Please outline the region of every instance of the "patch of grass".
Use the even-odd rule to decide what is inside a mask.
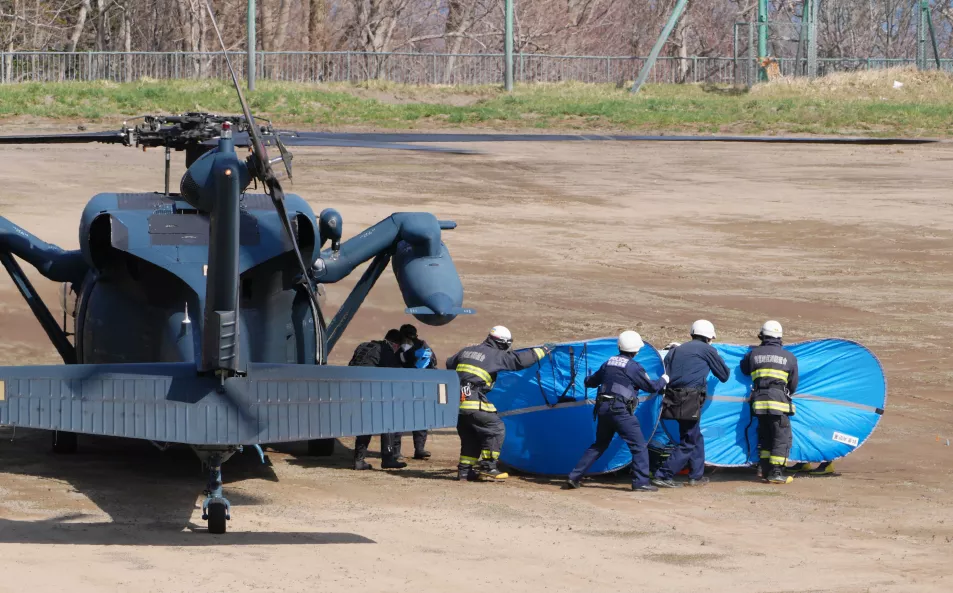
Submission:
[[[782,491],[775,489],[743,489],[738,491],[739,494],[751,496],[773,497],[777,497],[784,496],[784,493]]]
[[[604,530],[580,530],[576,531],[577,534],[599,537],[625,539],[632,539],[646,537],[654,534],[654,532],[639,530],[615,530],[608,529]]]
[[[693,554],[673,553],[656,553],[654,554],[648,554],[646,558],[653,561],[678,566],[692,566],[703,565],[711,561],[720,559],[726,556],[722,554],[715,554],[697,553]]]
[[[704,133],[813,134],[948,136],[953,125],[953,78],[943,73],[896,69],[810,80],[780,80],[746,89],[713,85],[648,85],[637,97],[615,86],[573,83],[517,85],[512,95],[495,86],[433,86],[421,87],[375,82],[354,85],[341,83],[311,85],[260,81],[256,92],[247,94],[254,113],[284,126],[329,127],[362,126],[399,129],[430,129],[458,127],[609,130],[644,132]],[[145,113],[178,113],[187,111],[240,112],[233,88],[221,81],[158,81],[145,79],[131,83],[26,83],[0,86],[0,117],[26,116],[91,121],[116,120]],[[902,87],[894,89],[893,80],[905,81]]]

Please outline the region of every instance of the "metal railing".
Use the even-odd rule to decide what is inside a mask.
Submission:
[[[346,52],[260,52],[255,56],[258,79],[305,83],[383,81],[410,84],[445,84],[486,85],[501,84],[503,77],[503,54],[377,53]],[[157,52],[0,52],[0,82],[104,81],[127,82],[143,79],[227,79],[229,75],[221,53]],[[573,81],[589,83],[623,83],[635,77],[646,58],[619,56],[567,56],[536,54],[515,54],[514,75],[516,81],[543,83]],[[649,78],[649,83],[715,83],[751,85],[757,70],[756,60],[742,54],[736,57],[660,57]],[[842,71],[869,70],[904,65],[915,65],[915,59],[843,58],[819,58],[818,75]],[[804,71],[801,59],[779,58],[781,74],[792,75]],[[240,76],[245,77],[245,53],[233,52],[230,57]],[[941,69],[953,73],[953,60],[942,60]]]

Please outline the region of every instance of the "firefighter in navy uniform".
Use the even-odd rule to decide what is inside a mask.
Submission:
[[[402,346],[399,354],[403,368],[437,369],[436,355],[427,342],[419,338],[417,328],[411,324],[405,324],[399,329],[402,339]],[[413,459],[424,460],[431,458],[431,453],[425,449],[426,442],[428,434],[427,430],[412,431],[414,450]],[[401,449],[403,433],[395,433],[393,440],[394,451],[398,460],[402,460]]]
[[[759,334],[761,344],[751,349],[742,360],[740,366],[742,373],[752,378],[752,388],[750,399],[751,411],[758,419],[758,435],[762,478],[771,483],[784,484],[792,482],[793,478],[782,473],[792,445],[792,432],[790,418],[796,411],[791,397],[798,387],[798,363],[796,357],[782,346],[782,326],[778,321],[770,320],[765,322]]]
[[[378,340],[362,343],[356,349],[348,366],[366,366],[392,368],[399,368],[403,366],[398,353],[402,339],[400,333],[397,329],[390,329],[383,340]],[[395,453],[393,444],[394,438],[394,433],[380,434],[381,447],[382,469],[400,469],[406,467],[406,463],[399,460]],[[368,435],[356,436],[354,455],[354,470],[368,470],[373,468],[365,459],[372,436]]]
[[[700,426],[701,411],[707,396],[707,382],[710,371],[722,384],[730,378],[730,372],[723,359],[711,344],[716,335],[714,325],[706,320],[696,320],[690,328],[691,341],[669,349],[664,360],[665,372],[670,376],[670,382],[666,387],[663,400],[661,418],[677,420],[679,428],[679,443],[668,458],[656,472],[652,482],[657,487],[676,488],[673,476],[679,473],[687,464],[689,468],[689,486],[700,486],[708,482],[708,478],[704,477],[705,448]]]
[[[498,470],[497,463],[505,434],[505,427],[494,406],[487,397],[500,371],[516,371],[532,366],[546,355],[546,350],[542,348],[515,352],[510,350],[512,335],[506,327],[496,325],[482,343],[465,348],[446,361],[446,368],[457,372],[461,382],[460,406],[457,428],[461,441],[461,452],[458,467],[458,479],[471,481],[480,477],[493,481],[503,481],[509,475]]]
[[[575,489],[581,486],[580,480],[587,470],[606,450],[617,432],[628,446],[633,458],[631,469],[632,477],[632,490],[653,492],[659,489],[649,483],[649,464],[647,448],[638,420],[633,414],[638,404],[638,390],[656,394],[667,385],[669,378],[664,373],[660,379],[652,380],[634,357],[644,345],[640,335],[633,331],[624,331],[618,338],[619,354],[610,358],[594,373],[585,379],[585,387],[599,389],[594,413],[598,418],[595,441],[583,455],[569,475],[565,488]]]

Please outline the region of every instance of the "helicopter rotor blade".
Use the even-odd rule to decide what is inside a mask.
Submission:
[[[128,142],[128,135],[122,131],[106,131],[104,132],[94,132],[63,134],[31,135],[16,135],[0,136],[0,144],[68,144],[91,143],[124,144]]]
[[[297,137],[330,140],[387,143],[434,143],[451,142],[456,143],[479,142],[552,142],[585,141],[652,142],[725,142],[750,143],[817,144],[879,145],[922,144],[939,142],[935,139],[921,138],[830,137],[741,136],[612,135],[532,134],[443,133],[341,133],[319,132],[294,132]]]
[[[483,154],[479,151],[467,149],[420,145],[392,142],[381,142],[362,140],[330,139],[289,136],[279,136],[285,144],[291,146],[303,146],[357,148],[400,150],[432,152],[455,154]]]
[[[442,147],[391,142],[384,142],[355,139],[343,139],[306,136],[297,132],[280,132],[274,135],[270,134],[262,136],[262,141],[265,146],[277,145],[280,141],[279,151],[285,146],[333,147],[383,149],[434,152],[457,154],[484,154],[480,151],[469,149]],[[249,146],[251,142],[247,135],[243,133],[234,133],[233,138],[235,146]],[[203,142],[206,145],[213,146],[217,144],[217,138]],[[291,154],[285,151],[289,155],[288,164],[289,166]]]

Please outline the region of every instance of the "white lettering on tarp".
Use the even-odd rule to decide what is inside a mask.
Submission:
[[[476,351],[464,351],[460,357],[466,359],[477,360],[481,362],[485,361],[485,356],[483,353]]]
[[[787,365],[787,358],[782,356],[776,355],[754,355],[754,362],[757,364],[763,364],[770,363],[782,365]]]
[[[613,356],[607,361],[606,365],[608,366],[624,368],[626,367],[630,359],[620,356]]]
[[[832,440],[846,444],[856,448],[859,444],[859,439],[856,437],[835,431],[833,433]]]

